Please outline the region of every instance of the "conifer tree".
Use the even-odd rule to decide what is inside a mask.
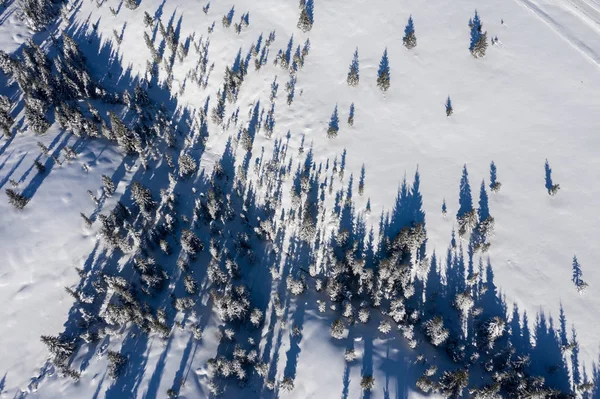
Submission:
[[[387,48],[386,48],[381,59],[379,66],[377,82],[377,86],[384,92],[388,90],[390,86],[390,72],[388,56],[387,52]]]
[[[482,32],[482,25],[479,16],[476,10],[475,14],[469,25],[471,30],[471,34],[470,43],[469,49],[471,53],[475,58],[479,58],[484,56],[487,49],[487,32]]]
[[[6,193],[9,199],[9,203],[15,207],[15,208],[20,210],[24,208],[27,204],[28,203],[28,199],[20,193],[19,193],[12,189],[5,189]]]
[[[446,112],[447,117],[451,116],[453,112],[453,109],[450,97],[449,95],[445,104]]]
[[[359,83],[359,63],[358,48],[357,48],[354,53],[353,59],[350,65],[350,66],[347,78],[347,82],[349,86],[357,86]]]
[[[138,8],[139,4],[138,5],[138,0],[125,0],[125,7],[127,7],[129,9],[134,10]]]
[[[339,129],[339,121],[337,103],[336,105],[330,119],[330,120],[327,132],[327,136],[330,138],[336,137],[338,133]]]
[[[307,32],[311,30],[314,22],[314,0],[305,0],[301,5],[301,11],[297,26],[304,32]]]
[[[361,168],[361,172],[359,181],[358,192],[361,197],[364,193],[365,181],[365,164],[363,164]]]
[[[350,107],[348,120],[348,124],[349,126],[353,126],[354,122],[354,117],[355,107],[353,102]]]
[[[417,41],[412,16],[410,16],[407,24],[405,28],[403,40],[404,45],[407,49],[411,49],[417,46]]]
[[[497,181],[497,169],[495,164],[493,160],[490,165],[490,188],[492,192],[497,192],[499,191],[501,187],[501,183]]]

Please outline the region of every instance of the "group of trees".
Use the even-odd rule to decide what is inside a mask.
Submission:
[[[411,185],[404,179],[392,210],[381,215],[378,231],[368,230],[364,211],[358,208],[353,195],[357,185],[359,194],[364,195],[366,170],[364,164],[357,182],[346,173],[346,152],[332,162],[318,163],[302,144],[296,158],[289,147],[289,136],[274,139],[271,159],[254,148],[256,134],[274,135],[278,82],[273,81],[269,106],[262,108],[258,100],[250,106],[247,123],[238,122],[239,108],[232,112],[229,121],[238,127],[211,174],[200,173],[196,147],[209,135],[209,99],[198,113],[198,121],[185,123],[184,140],[177,140],[170,122],[175,115],[155,105],[142,84],[117,95],[106,93],[87,72],[84,58],[73,39],[63,35],[61,51],[53,65],[36,45],[28,45],[21,60],[0,52],[0,65],[18,82],[27,98],[26,117],[34,132],[45,132],[48,112],[55,111],[64,128],[82,136],[105,136],[145,166],[110,211],[83,220],[91,226],[96,222],[109,264],[99,271],[81,270],[82,282],[69,292],[76,300],[71,329],[56,337],[42,337],[60,373],[80,378],[69,362],[80,346],[127,327],[166,339],[176,325],[175,316],[180,311],[192,320],[179,325],[198,341],[203,338],[203,329],[196,315],[206,310],[214,311],[220,321],[217,355],[209,361],[209,391],[217,394],[232,377],[243,383],[254,377],[263,381],[266,389],[294,390],[294,375],[286,374],[276,381],[276,362],[268,364],[270,354],[259,356],[258,344],[265,333],[274,334],[276,320],[285,325],[288,315],[310,289],[319,293],[318,311],[333,311],[332,338],[343,340],[356,322],[368,324],[385,336],[398,329],[413,350],[427,342],[444,352],[457,368],[438,373],[435,365],[428,366],[417,384],[419,389],[448,397],[459,396],[466,388],[473,397],[529,397],[557,394],[528,368],[531,351],[528,332],[515,332],[520,322],[518,314],[509,321],[493,282],[491,264],[485,268],[481,257],[476,267],[476,253],[487,248],[495,219],[490,215],[486,183],[481,184],[478,208],[474,208],[466,165],[461,180],[457,218],[460,236],[468,243],[467,258],[453,236],[445,264],[427,255],[427,232],[418,170]],[[212,123],[226,129],[226,106],[235,104],[253,56],[257,65],[263,65],[274,33],[262,44],[262,34],[244,58],[241,49],[225,73],[224,83],[213,102]],[[286,87],[289,105],[293,99],[297,72],[302,66],[311,46],[309,41],[294,48],[293,36],[275,60],[291,75]],[[132,354],[107,351],[108,375],[115,379],[134,368],[125,368]],[[156,25],[173,56],[181,47],[174,29],[146,17],[147,27]],[[100,98],[113,108],[106,121],[79,105],[89,98]],[[384,93],[391,86],[387,48],[380,62],[377,84]],[[313,0],[302,0],[299,27],[307,32],[313,26]],[[206,82],[208,40],[197,45],[202,79]],[[359,62],[356,49],[346,82],[353,87],[359,84]],[[403,44],[410,49],[417,45],[412,16],[405,30]],[[119,195],[112,177],[102,176],[103,196]],[[339,117],[337,104],[326,132],[331,138],[339,133]],[[377,382],[367,371],[360,377],[362,390],[371,391]],[[6,190],[10,201],[19,208],[28,200],[14,190]],[[500,188],[496,167],[492,161],[489,188],[496,193]],[[263,303],[251,294],[255,286],[274,294]],[[0,123],[8,124],[8,105],[0,98]],[[579,287],[585,284],[574,259],[573,281]],[[293,326],[289,339],[301,340],[301,326]],[[284,208],[284,193],[289,187],[292,206]],[[163,62],[161,53],[151,50],[154,65]],[[224,26],[233,22],[234,8],[223,19]],[[253,274],[260,275],[260,284],[247,285]],[[354,124],[354,104],[350,106],[348,125]],[[349,349],[344,357],[352,362],[357,354]],[[483,378],[469,383],[469,376],[475,372]],[[445,108],[448,116],[453,112],[449,97]],[[200,299],[209,292],[208,306]],[[155,46],[147,33],[149,48]],[[249,21],[245,13],[239,24]],[[522,329],[529,329],[525,318]],[[272,325],[262,328],[267,319]]]

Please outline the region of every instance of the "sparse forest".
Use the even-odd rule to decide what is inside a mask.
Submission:
[[[79,258],[56,251],[61,262],[71,262],[77,279],[49,276],[69,302],[58,331],[39,334],[48,358],[17,396],[72,397],[83,386],[94,386],[94,397],[232,397],[303,397],[319,391],[304,376],[322,360],[325,377],[318,383],[338,384],[321,397],[366,397],[390,397],[391,378],[397,398],[415,390],[438,397],[593,398],[599,394],[599,366],[580,361],[579,324],[568,319],[561,301],[532,315],[498,283],[497,273],[514,264],[495,260],[497,245],[523,226],[506,219],[506,208],[520,206],[514,167],[499,155],[496,161],[467,149],[450,154],[458,159],[434,170],[412,160],[414,142],[430,162],[447,142],[472,140],[460,126],[478,106],[449,83],[457,109],[449,95],[440,110],[447,88],[418,87],[406,70],[408,61],[427,67],[432,35],[418,14],[419,42],[413,16],[404,11],[392,41],[372,43],[372,48],[345,45],[336,73],[336,95],[320,98],[328,83],[312,79],[321,72],[318,57],[334,51],[321,31],[332,17],[326,1],[300,0],[296,6],[282,5],[280,20],[270,22],[257,2],[185,4],[200,10],[195,21],[183,10],[148,0],[71,2],[24,0],[0,6],[14,8],[33,35],[14,51],[0,50],[0,67],[5,88],[0,98],[1,162],[7,163],[18,144],[26,148],[19,162],[0,166],[10,223],[26,223],[53,201],[70,210],[55,217],[57,229],[75,230],[78,237],[67,244],[93,248]],[[436,92],[418,123],[444,126],[428,132],[440,144],[428,145],[410,122],[376,137],[378,123],[416,112],[412,93],[423,90]],[[571,267],[559,265],[564,279],[579,301],[593,297],[593,259],[572,257]],[[461,50],[473,68],[489,67],[497,46],[487,48],[487,35],[477,11],[469,21],[471,57]],[[554,207],[573,197],[554,182],[549,160],[545,160],[545,188],[531,188]],[[556,156],[557,172],[567,179],[564,160]],[[397,137],[402,145],[386,144],[381,137]],[[15,174],[22,162],[29,163],[22,177]],[[531,167],[540,182],[540,163]],[[81,190],[86,202],[71,200]],[[135,46],[135,61],[124,61]],[[33,139],[31,148],[19,143]],[[391,184],[396,198],[388,198]]]

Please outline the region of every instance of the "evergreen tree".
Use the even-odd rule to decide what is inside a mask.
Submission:
[[[493,160],[490,165],[490,188],[492,192],[497,192],[499,191],[501,187],[501,183],[497,181],[497,169],[495,164]]]
[[[234,16],[235,10],[233,5],[232,8],[230,10],[227,14],[223,16],[222,23],[225,28],[229,28],[231,25]]]
[[[297,26],[300,29],[304,32],[310,31],[313,25],[314,21],[314,0],[305,0],[301,6],[301,11]]]
[[[11,137],[12,133],[10,129],[15,120],[10,116],[10,111],[11,105],[9,100],[7,96],[0,95],[0,128],[6,136]]]
[[[51,0],[19,0],[20,8],[26,24],[35,31],[43,31],[46,27],[58,14],[57,10],[53,1]]]
[[[476,10],[473,18],[470,22],[471,35],[469,49],[471,53],[475,58],[479,58],[484,56],[487,49],[487,32],[482,32],[482,25],[479,16]]]
[[[125,0],[125,7],[127,7],[129,9],[134,10],[138,8],[139,4],[138,5],[138,0]]]
[[[466,163],[463,167],[463,169],[460,183],[459,196],[459,209],[457,213],[457,219],[463,216],[467,213],[472,211],[473,209],[471,190],[468,178],[468,173]]]
[[[22,209],[27,205],[28,201],[26,197],[12,189],[5,189],[6,193],[9,199],[9,203],[15,207],[17,209]]]
[[[447,208],[445,198],[443,199],[442,208],[442,213],[445,217],[447,213]]]
[[[453,111],[453,109],[450,97],[449,95],[445,104],[446,112],[446,114],[448,117],[452,115]]]
[[[479,212],[479,222],[481,223],[487,220],[490,216],[488,201],[488,197],[484,181],[482,181],[480,190],[479,207],[478,214]]]
[[[338,110],[337,105],[336,105],[332,114],[331,117],[328,128],[327,132],[327,136],[330,138],[336,137],[338,133],[339,129],[339,123]]]
[[[364,192],[365,180],[365,164],[363,164],[361,168],[361,172],[359,182],[358,191],[359,195],[361,195],[362,196]]]
[[[359,83],[359,66],[358,49],[356,49],[354,53],[353,59],[350,65],[349,72],[348,71],[347,81],[348,85],[353,86],[357,86]]]
[[[349,126],[353,126],[354,122],[354,119],[355,107],[353,102],[350,107],[348,120],[348,124]]]
[[[560,188],[560,184],[554,184],[552,178],[552,170],[549,165],[548,161],[546,158],[545,165],[545,186],[547,190],[549,195],[553,196],[556,195]]]
[[[154,23],[154,19],[149,13],[145,11],[144,14],[144,23],[145,27],[152,27]]]
[[[466,165],[464,165],[460,184],[459,205],[459,209],[456,216],[459,224],[459,234],[462,238],[467,232],[472,230],[477,225],[477,216],[475,210],[473,209],[473,205],[470,186],[468,179],[468,174]]]
[[[582,294],[584,293],[588,285],[586,282],[584,282],[582,278],[583,274],[581,270],[581,268],[576,257],[574,255],[572,265],[573,272],[572,275],[572,280],[576,287],[579,293]]]
[[[410,16],[407,24],[405,28],[403,40],[404,45],[407,49],[411,49],[417,46],[417,41],[412,16]]]
[[[115,185],[111,178],[110,177],[106,175],[102,175],[102,178],[104,190],[106,196],[109,197],[113,195],[115,190]]]
[[[388,90],[390,86],[390,72],[388,56],[387,52],[387,48],[386,48],[381,59],[379,66],[377,82],[377,86],[384,92]]]

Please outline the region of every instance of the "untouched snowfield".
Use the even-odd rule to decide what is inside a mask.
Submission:
[[[275,102],[275,129],[269,140],[262,132],[255,137],[250,170],[262,149],[268,159],[277,140],[288,141],[293,171],[311,146],[316,165],[330,163],[346,151],[344,180],[335,182],[335,191],[346,188],[351,174],[356,188],[363,163],[366,171],[364,195],[353,194],[357,210],[377,236],[382,211],[390,212],[403,178],[411,184],[418,169],[427,229],[427,254],[444,263],[456,219],[461,171],[466,164],[476,208],[482,179],[486,183],[495,230],[488,253],[474,256],[492,264],[495,284],[509,311],[516,305],[520,314],[527,313],[531,330],[542,312],[559,330],[559,308],[563,307],[569,339],[573,327],[578,338],[580,367],[591,380],[599,354],[600,308],[598,260],[600,256],[600,133],[600,5],[592,0],[519,0],[484,2],[464,0],[426,2],[373,0],[315,0],[314,26],[307,34],[296,28],[299,12],[297,0],[213,0],[206,15],[201,9],[205,4],[195,0],[142,0],[134,11],[113,0],[104,1],[100,8],[95,1],[68,1],[68,18],[60,17],[51,34],[58,38],[59,27],[75,38],[87,59],[90,73],[107,88],[118,88],[144,76],[150,52],[144,43],[144,13],[179,26],[181,42],[195,32],[194,41],[210,36],[209,63],[215,65],[205,90],[185,77],[199,59],[192,47],[183,62],[175,59],[171,95],[177,94],[177,109],[201,109],[210,95],[212,109],[223,81],[225,67],[232,65],[239,48],[243,58],[262,32],[264,41],[272,30],[276,32],[267,64],[257,71],[251,64],[235,106],[227,104],[226,120],[239,105],[240,123],[225,130],[209,121],[209,137],[205,149],[191,151],[200,158],[200,170],[210,174],[232,135],[247,124],[257,99],[268,113],[270,86],[276,76],[280,87]],[[59,334],[72,322],[73,300],[63,288],[79,286],[76,268],[98,261],[102,249],[97,223],[88,229],[79,214],[108,213],[141,172],[140,160],[123,156],[115,145],[103,139],[79,139],[54,125],[41,137],[27,130],[16,86],[2,73],[0,92],[12,99],[15,125],[25,131],[0,141],[0,189],[11,188],[11,178],[33,196],[23,211],[14,210],[2,193],[0,209],[0,397],[63,398],[164,398],[175,386],[180,398],[209,398],[207,361],[222,347],[215,335],[222,323],[210,310],[199,310],[192,318],[204,325],[202,341],[193,340],[189,331],[174,327],[167,340],[124,329],[80,350],[72,363],[83,370],[79,383],[59,376],[48,361],[48,351],[38,337]],[[437,355],[431,346],[412,351],[399,333],[383,337],[376,329],[381,316],[373,314],[370,324],[356,326],[344,340],[333,340],[329,333],[335,311],[318,312],[314,289],[289,301],[288,325],[270,320],[269,295],[285,277],[264,284],[265,326],[257,335],[261,356],[268,346],[276,381],[293,371],[295,382],[292,392],[277,390],[269,395],[294,398],[361,398],[360,380],[366,369],[376,378],[371,398],[422,397],[414,383],[423,371],[414,366],[416,354]],[[0,48],[7,53],[18,52],[27,36],[48,46],[47,32],[33,34],[19,21],[16,1],[0,9]],[[279,49],[284,49],[293,34],[295,48],[310,39],[310,52],[298,75],[293,104],[287,106],[285,87],[290,74],[272,63]],[[469,20],[476,8],[490,37],[499,38],[482,59],[474,59],[469,52]],[[58,156],[67,144],[77,149],[78,159],[58,165],[50,158],[44,175],[37,174],[33,162],[39,155],[38,140]],[[128,353],[127,377],[114,383],[106,373],[106,348]],[[376,86],[378,64],[387,47],[392,87],[384,94]],[[102,174],[114,177],[117,192],[97,209],[86,190],[102,196]],[[234,23],[247,11],[251,22],[239,34],[221,25],[221,18],[235,5]],[[225,393],[229,397],[267,397],[264,389],[251,382],[244,390],[231,383]],[[410,14],[414,19],[418,46],[408,51],[402,44],[403,29]],[[345,81],[355,48],[360,56],[360,85],[351,88]],[[572,257],[577,256],[588,290],[581,296],[572,281]],[[327,124],[337,104],[341,126],[336,138],[326,137]],[[548,159],[553,179],[561,188],[556,196],[547,195],[544,164]],[[489,192],[489,164],[494,160],[502,187],[498,193]],[[350,342],[358,350],[358,360],[347,364],[343,355]],[[256,272],[249,284],[260,288],[269,271]],[[282,208],[293,208],[288,185],[283,191]],[[443,104],[450,95],[455,113],[447,118]],[[354,126],[346,124],[351,103],[356,106]],[[146,178],[152,185],[167,175],[157,173]],[[292,335],[292,328],[301,322],[301,340]],[[122,44],[117,45],[112,31],[123,32]],[[177,315],[173,319],[185,323],[188,316]],[[370,197],[371,213],[363,212]],[[304,155],[297,154],[304,137]],[[441,213],[444,198],[449,214]],[[206,305],[208,293],[199,301]],[[213,33],[206,31],[215,22]]]

